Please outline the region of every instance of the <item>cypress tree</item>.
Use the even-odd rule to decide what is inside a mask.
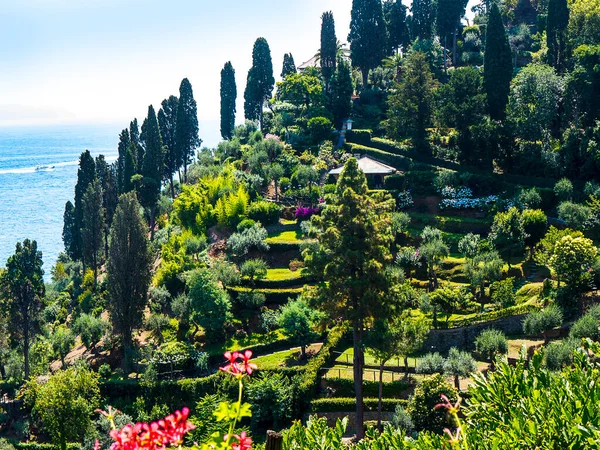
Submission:
[[[432,39],[433,35],[434,25],[436,13],[436,7],[435,0],[413,0],[411,8],[412,16],[412,35],[413,39],[428,40]]]
[[[22,243],[18,242],[14,254],[6,261],[6,270],[0,273],[0,285],[6,294],[5,304],[8,308],[10,317],[9,326],[13,340],[23,344],[25,380],[28,380],[30,372],[29,356],[30,342],[39,329],[38,322],[38,317],[44,305],[45,287],[43,277],[44,272],[42,268],[42,252],[37,250],[37,242],[26,239]]]
[[[437,0],[437,17],[436,21],[437,33],[443,42],[444,50],[444,71],[447,67],[447,47],[448,49],[447,38],[450,36],[453,42],[453,61],[455,64],[456,42],[456,36],[458,27],[461,19],[464,14],[467,3],[463,0]]]
[[[78,260],[83,258],[83,245],[81,233],[83,226],[83,197],[88,187],[96,179],[95,162],[88,149],[80,155],[77,182],[75,187],[74,218],[72,248],[73,258]],[[85,270],[85,260],[83,260],[84,265]]]
[[[157,118],[153,107],[151,104],[148,109],[148,115],[146,120],[145,135],[145,140],[146,148],[141,168],[142,182],[140,197],[140,202],[149,212],[149,222],[152,236],[154,232],[154,220],[156,205],[160,196],[161,184],[164,172],[164,151]]]
[[[254,45],[252,56],[253,62],[252,66],[248,73],[247,79],[247,83],[244,95],[244,109],[246,120],[258,120],[262,129],[263,123],[263,103],[271,97],[275,81],[273,73],[273,68],[270,49],[267,40],[261,37],[257,39]]]
[[[125,161],[126,154],[131,144],[130,135],[128,129],[123,129],[119,136],[118,150],[117,169],[117,174],[118,192],[120,193],[124,192],[123,189],[123,176]]]
[[[392,54],[397,53],[399,48],[406,50],[410,42],[409,30],[407,23],[407,7],[402,4],[401,0],[385,0],[383,4],[383,12],[386,25],[388,42],[387,43],[387,53]]]
[[[497,4],[493,3],[490,9],[490,13],[488,18],[487,31],[484,60],[484,85],[487,97],[488,107],[488,112],[491,118],[495,120],[500,120],[504,118],[509,94],[513,68],[511,51],[506,31],[502,22],[500,11]]]
[[[291,53],[285,53],[284,56],[281,77],[283,79],[288,75],[297,73],[296,65],[295,64],[294,59]]]
[[[164,166],[164,178],[170,182],[171,195],[174,200],[175,195],[173,177],[179,168],[178,163],[180,159],[177,154],[176,137],[176,123],[179,99],[175,96],[171,96],[167,99],[163,100],[161,107],[158,113],[158,123],[165,151]]]
[[[178,167],[184,166],[184,179],[187,179],[187,168],[189,163],[191,163],[195,150],[200,146],[201,142],[198,134],[199,130],[197,114],[197,105],[194,98],[191,84],[186,77],[181,83],[176,125],[176,142],[177,154],[180,159],[178,162]]]
[[[107,163],[103,155],[99,155],[95,160],[97,178],[99,179],[102,193],[102,201],[104,209],[104,226],[105,250],[105,258],[108,254],[108,237],[110,227],[118,201],[118,195],[116,171],[116,165]]]
[[[133,143],[132,142],[129,148],[126,153],[124,166],[123,179],[123,193],[131,192],[134,188],[132,178],[137,172],[136,161],[135,163],[134,152],[135,152]]]
[[[350,67],[347,62],[340,58],[337,64],[336,70],[331,80],[329,99],[329,103],[331,111],[334,117],[334,124],[337,129],[341,129],[344,120],[350,117],[352,106],[352,95],[354,91]]]
[[[82,208],[83,206],[83,226],[81,231],[82,237],[84,261],[91,266],[94,273],[94,287],[96,286],[98,274],[99,260],[99,256],[103,248],[103,234],[105,226],[105,213],[102,198],[102,191],[100,181],[96,178],[88,187],[83,197]]]
[[[329,11],[322,14],[320,58],[321,71],[327,87],[329,87],[329,82],[336,70],[337,54],[337,40],[335,32],[335,23],[333,13]]]
[[[368,79],[369,71],[378,66],[385,55],[386,37],[386,33],[381,0],[353,0],[352,5],[350,31],[348,38],[350,43],[351,57],[353,66],[360,68],[362,74],[364,86],[368,86]]]
[[[130,122],[130,128],[129,132],[130,140],[133,145],[132,149],[133,153],[132,153],[137,165],[140,165],[142,160],[143,154],[143,150],[141,144],[141,136],[137,118]]]
[[[65,251],[70,258],[73,258],[73,239],[75,220],[74,207],[71,201],[67,201],[63,217],[63,230],[62,235]]]
[[[548,49],[547,56],[548,64],[554,67],[559,73],[563,72],[565,68],[567,45],[566,40],[567,28],[569,21],[570,11],[566,0],[549,0],[547,12],[546,31],[546,40]]]
[[[232,139],[235,125],[236,107],[237,92],[235,76],[235,71],[231,63],[232,62],[227,62],[221,72],[221,84],[220,88],[221,104],[221,112],[220,110],[221,122],[220,129],[222,138],[226,140]]]
[[[110,233],[109,256],[107,263],[107,284],[108,289],[107,304],[114,331],[121,337],[125,353],[125,363],[127,368],[133,345],[132,332],[142,324],[143,312],[147,302],[147,294],[151,279],[151,256],[147,234],[147,227],[140,213],[140,206],[133,192],[120,196],[119,201]]]

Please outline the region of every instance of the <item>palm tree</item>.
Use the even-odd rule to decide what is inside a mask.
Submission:
[[[399,81],[402,74],[402,67],[404,59],[402,52],[387,57],[382,60],[383,67],[393,69],[396,71],[395,81]]]

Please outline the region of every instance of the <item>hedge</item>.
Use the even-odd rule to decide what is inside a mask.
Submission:
[[[286,304],[289,298],[294,298],[298,296],[302,293],[303,287],[298,287],[296,288],[288,288],[274,289],[258,288],[254,291],[265,294],[267,304]],[[248,292],[252,289],[249,288],[236,286],[237,287],[228,287],[227,289],[232,296],[237,296],[237,293],[242,292]]]
[[[356,398],[352,397],[348,397],[344,398],[321,398],[313,400],[310,404],[310,410],[314,413],[339,412],[351,412],[355,410],[356,406]],[[398,399],[382,398],[382,411],[391,412],[395,411],[397,404],[405,407],[408,405],[408,401],[404,399]],[[363,401],[366,411],[376,411],[378,408],[378,398],[364,398]]]
[[[525,314],[538,310],[540,308],[535,305],[525,303],[525,304],[518,305],[502,309],[480,314],[466,318],[453,319],[451,318],[448,323],[448,328],[458,328],[492,321],[508,317]]]
[[[335,397],[355,397],[354,381],[352,379],[336,378],[326,378],[328,386],[333,389]],[[400,380],[401,381],[389,382],[383,382],[383,395],[390,398],[399,397],[406,393],[408,386],[407,384]],[[363,380],[363,395],[370,397],[377,397],[379,390],[379,383],[368,380]],[[397,375],[402,378],[402,373]]]
[[[349,142],[353,142],[358,144],[367,145],[371,144],[372,136],[372,130],[366,129],[360,130],[362,129],[354,129],[356,130],[351,130],[346,133],[346,140]]]
[[[21,442],[10,439],[9,438],[8,442],[14,446],[16,450],[55,450],[58,448],[56,445],[48,443],[26,442]],[[66,450],[79,450],[83,447],[78,443],[67,443]]]
[[[312,278],[306,275],[303,275],[296,278],[279,280],[271,280],[267,279],[257,280],[255,283],[257,288],[268,289],[282,289],[295,287],[302,286],[309,283]]]
[[[409,170],[413,165],[412,160],[407,157],[393,154],[383,151],[357,144],[348,144],[351,153],[356,153],[365,154],[384,163],[388,164],[397,169],[402,170]]]

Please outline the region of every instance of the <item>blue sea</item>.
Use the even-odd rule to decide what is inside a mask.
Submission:
[[[95,157],[102,153],[109,162],[116,160],[119,131],[123,128],[122,124],[102,125],[78,125],[72,125],[0,128],[0,267],[4,266],[8,257],[14,253],[16,243],[27,238],[37,241],[38,247],[43,253],[45,276],[47,280],[60,252],[64,250],[62,239],[63,216],[65,203],[74,198],[74,189],[77,178],[78,160],[81,153],[87,149]],[[201,136],[206,146],[215,146],[219,141],[218,122],[206,121],[201,124]]]

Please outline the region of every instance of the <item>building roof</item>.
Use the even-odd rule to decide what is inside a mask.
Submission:
[[[308,69],[310,67],[320,67],[320,61],[316,54],[315,56],[308,60],[309,61],[304,62],[297,67],[298,70],[301,71]]]
[[[398,171],[392,167],[379,162],[367,156],[362,156],[358,161],[358,168],[363,171],[366,175],[387,175],[396,173]],[[330,171],[329,174],[334,175],[340,175],[343,169],[343,166],[337,168]]]

